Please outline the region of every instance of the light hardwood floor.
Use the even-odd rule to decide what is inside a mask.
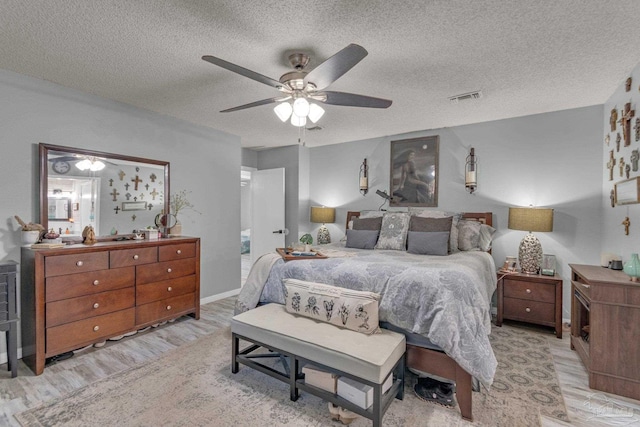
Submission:
[[[75,357],[47,366],[43,374],[36,377],[21,361],[19,367],[19,377],[11,379],[5,365],[0,365],[0,426],[19,426],[13,415],[52,399],[63,396],[101,379],[160,357],[163,353],[227,326],[233,311],[235,297],[233,297],[201,306],[201,318],[198,322],[189,317],[183,317],[173,322],[121,340],[109,342],[101,349],[90,348],[82,352],[83,357]],[[568,332],[561,341],[551,334],[548,339],[571,423],[565,423],[549,418],[541,418],[541,425],[545,427],[573,425],[578,426],[603,426],[640,425],[640,402],[591,390],[587,387],[587,374],[576,353],[570,350]]]

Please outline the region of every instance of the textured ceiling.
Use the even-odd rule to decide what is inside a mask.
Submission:
[[[640,60],[640,0],[555,0],[397,1],[157,0],[1,0],[0,9],[0,68],[24,74],[241,136],[243,147],[290,145],[298,140],[298,128],[279,122],[269,105],[230,113],[218,113],[223,109],[279,95],[275,89],[205,62],[202,55],[213,55],[275,79],[290,70],[287,55],[298,50],[311,54],[311,69],[350,43],[361,44],[370,54],[328,89],[368,95],[394,100],[389,110],[330,106],[318,124],[324,129],[305,133],[307,146],[338,143],[414,131],[486,121],[604,103]],[[480,89],[484,96],[476,101],[451,104],[447,97]]]

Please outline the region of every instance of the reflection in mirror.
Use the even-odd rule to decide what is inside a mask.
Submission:
[[[125,234],[132,234],[135,230],[154,226],[156,215],[168,212],[169,166],[168,162],[45,144],[40,143],[41,195],[41,224],[48,229],[53,229],[69,240],[81,240],[82,230],[89,225],[93,227],[97,236],[105,238],[109,236],[114,237]]]

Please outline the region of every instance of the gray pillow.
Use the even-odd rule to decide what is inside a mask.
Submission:
[[[383,217],[382,225],[379,237],[375,249],[406,250],[406,244],[407,232],[409,227],[410,215],[406,212],[386,212]]]
[[[453,217],[436,218],[422,217],[412,216],[410,222],[409,231],[431,232],[442,231],[451,231]]]
[[[448,255],[449,231],[428,232],[408,231],[408,247],[407,251],[414,254],[431,255],[439,255],[443,256]]]
[[[353,230],[373,230],[380,231],[382,223],[382,217],[375,218],[371,218],[361,219],[357,218],[353,220]]]
[[[460,220],[457,225],[458,231],[458,248],[462,251],[466,251],[479,250],[480,229],[482,225],[480,222],[474,221]]]
[[[375,230],[346,230],[347,237],[346,246],[350,248],[367,249],[374,249],[378,239],[379,231]]]

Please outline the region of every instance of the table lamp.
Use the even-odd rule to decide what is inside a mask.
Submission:
[[[328,228],[324,225],[327,223],[335,223],[335,208],[315,206],[312,205],[310,215],[310,222],[315,223],[323,223],[318,232],[317,239],[317,244],[324,244],[331,243],[330,234]]]
[[[541,245],[538,239],[533,235],[532,231],[541,232],[551,232],[553,229],[553,209],[548,208],[520,207],[509,207],[508,228],[514,230],[530,231],[522,240],[519,247],[519,260],[522,273],[530,274],[538,274],[540,267],[543,253]]]

